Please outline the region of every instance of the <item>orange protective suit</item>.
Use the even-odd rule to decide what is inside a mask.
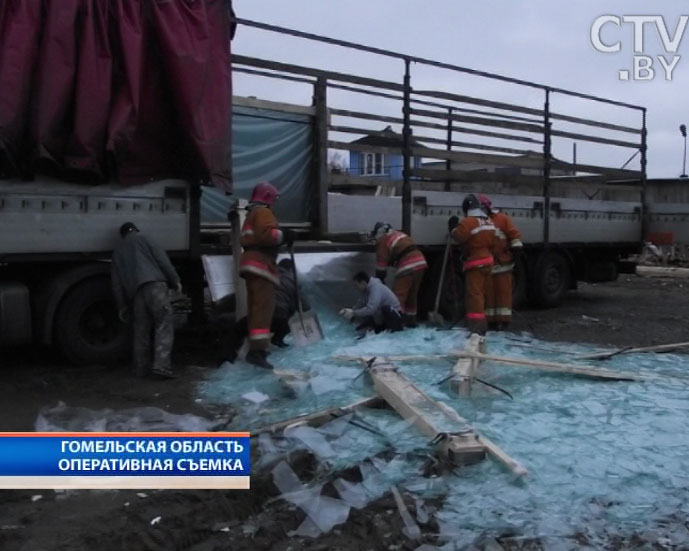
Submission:
[[[388,266],[393,266],[396,270],[395,278],[392,289],[400,302],[401,312],[407,316],[414,317],[417,313],[418,295],[424,272],[427,268],[427,263],[423,254],[416,246],[413,240],[403,232],[393,230],[378,238],[376,244],[377,270],[382,271],[386,270]]]
[[[467,326],[471,332],[485,333],[487,326],[485,311],[486,298],[492,300],[491,270],[494,263],[492,252],[494,248],[495,234],[495,227],[487,216],[478,216],[469,215],[460,222],[451,233],[452,237],[463,247],[466,257],[463,268],[465,281],[465,298]]]
[[[486,313],[488,323],[498,323],[505,327],[512,321],[512,295],[514,260],[511,249],[522,249],[521,234],[507,214],[495,211],[491,215],[491,219],[496,229],[493,253],[495,263],[492,269],[492,291],[486,295]]]
[[[239,273],[246,281],[247,289],[249,338],[251,350],[266,350],[270,342],[270,327],[275,306],[274,299],[274,286],[280,282],[276,262],[278,247],[284,241],[283,233],[278,227],[278,221],[269,207],[259,204],[250,206],[249,213],[242,227],[240,243],[244,249],[240,259]]]

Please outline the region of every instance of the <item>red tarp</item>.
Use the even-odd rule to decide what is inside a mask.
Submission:
[[[99,182],[114,176],[125,185],[168,177],[184,178],[196,182],[208,182],[231,192],[230,162],[231,108],[230,39],[230,8],[227,0],[0,0],[0,175],[30,178],[36,171],[48,171],[63,178]]]

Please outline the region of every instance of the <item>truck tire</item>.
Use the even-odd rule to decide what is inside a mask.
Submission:
[[[570,287],[571,281],[571,272],[569,263],[565,257],[554,251],[546,251],[541,254],[536,263],[533,276],[533,283],[532,287],[533,297],[536,305],[544,308],[553,307],[561,303]]]
[[[76,365],[99,364],[112,364],[126,357],[131,350],[129,327],[119,321],[115,301],[112,295],[109,278],[97,277],[85,280],[75,285],[63,299],[56,314],[55,325],[55,342],[66,359]]]

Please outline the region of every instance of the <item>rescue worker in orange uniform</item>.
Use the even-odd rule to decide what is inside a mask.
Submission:
[[[409,327],[416,327],[418,296],[424,273],[428,266],[424,256],[410,237],[401,231],[393,230],[390,224],[377,221],[370,236],[376,243],[376,254],[377,260],[375,277],[384,282],[388,266],[394,267],[396,271],[392,289],[399,301],[404,324]]]
[[[479,195],[478,199],[482,207],[493,223],[496,237],[493,253],[494,263],[492,270],[492,293],[487,294],[486,314],[489,328],[497,330],[503,330],[507,329],[512,319],[512,290],[513,286],[514,254],[522,251],[523,247],[520,233],[509,216],[492,208],[492,202],[486,195]]]
[[[295,238],[295,231],[288,229],[280,229],[272,208],[279,195],[277,189],[267,181],[256,185],[251,196],[246,219],[242,227],[240,242],[244,250],[240,258],[239,273],[246,281],[248,305],[248,321],[250,350],[245,358],[248,362],[263,368],[274,369],[267,359],[267,351],[271,338],[270,329],[275,307],[274,288],[279,282],[279,274],[276,264],[279,246],[284,243],[291,247]]]
[[[461,205],[465,216],[460,223],[457,216],[452,216],[448,222],[450,232],[453,239],[461,245],[466,259],[463,266],[465,289],[465,298],[467,326],[470,331],[475,333],[484,334],[487,328],[485,309],[486,296],[492,293],[490,282],[492,266],[494,262],[492,252],[494,248],[495,232],[495,227],[489,217],[481,208],[479,201],[474,194],[467,195]]]

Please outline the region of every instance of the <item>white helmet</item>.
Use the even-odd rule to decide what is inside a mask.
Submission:
[[[375,225],[372,231],[370,232],[369,237],[371,239],[377,239],[381,236],[388,233],[392,230],[392,226],[388,223],[378,221]]]

